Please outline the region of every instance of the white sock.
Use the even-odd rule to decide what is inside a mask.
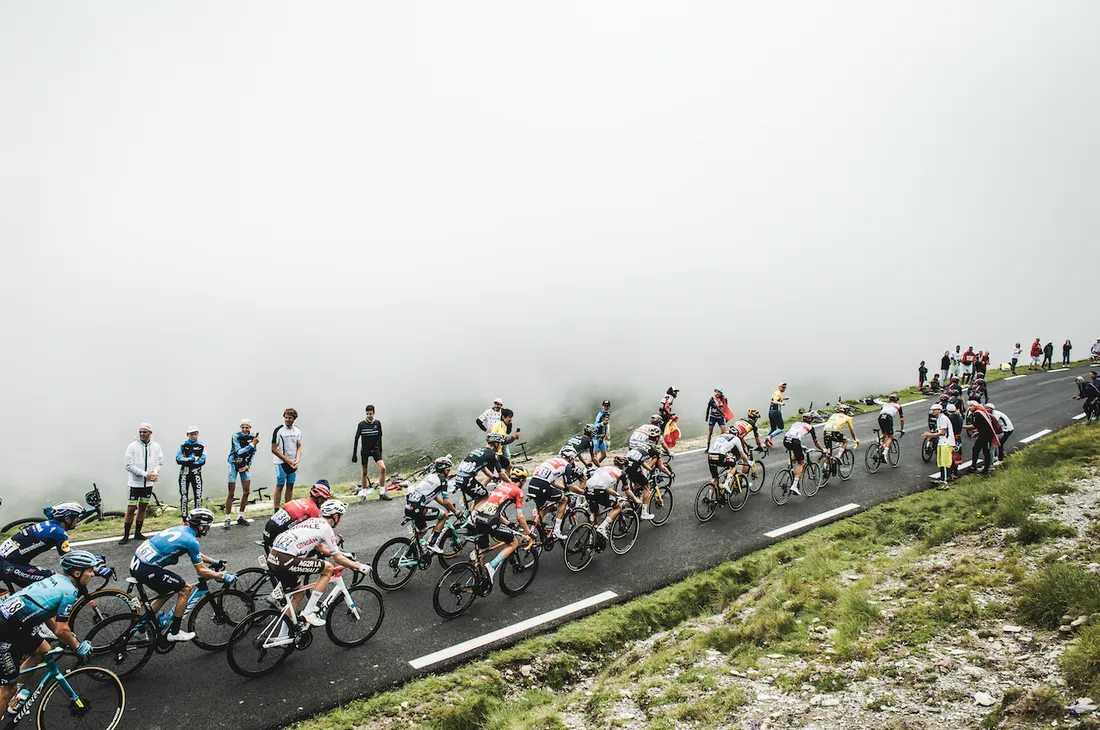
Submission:
[[[562,520],[561,518],[555,518],[554,531],[556,533],[561,533]]]
[[[610,515],[603,520],[600,526],[600,530],[606,531],[610,525],[611,521]]]
[[[313,613],[315,610],[323,594],[315,590],[311,590],[306,606],[303,613]]]

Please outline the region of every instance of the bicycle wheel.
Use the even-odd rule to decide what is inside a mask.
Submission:
[[[267,570],[257,567],[244,568],[237,573],[236,589],[247,594],[255,602],[270,594],[275,585],[272,577]]]
[[[0,529],[0,533],[16,532],[27,526],[33,525],[43,521],[43,518],[22,518],[8,523],[1,528]]]
[[[75,707],[61,679],[55,679],[43,695],[37,711],[37,727],[41,730],[112,730],[116,728],[124,713],[126,701],[125,690],[118,676],[102,668],[85,666],[67,672],[63,677],[64,684],[76,694],[83,706],[79,709]]]
[[[563,556],[566,567],[573,572],[579,572],[585,569],[593,560],[595,553],[595,530],[589,522],[582,522],[572,529],[567,535],[563,552]]]
[[[807,460],[803,472],[804,479],[802,481],[805,496],[810,497],[814,496],[818,492],[820,485],[820,467],[816,464]]]
[[[528,550],[521,546],[503,563],[498,571],[500,580],[500,586],[503,593],[509,596],[515,596],[527,589],[536,577],[539,565],[539,554],[535,549]]]
[[[671,481],[669,485],[663,484],[654,489],[650,504],[650,511],[654,518],[652,524],[659,527],[665,524],[671,516],[674,501],[673,494],[670,488]]]
[[[925,438],[922,442],[921,456],[924,463],[930,463],[931,459],[935,456],[936,446],[935,440],[930,438]]]
[[[413,547],[412,540],[407,537],[396,537],[383,544],[376,553],[372,562],[374,581],[382,588],[389,591],[397,590],[409,582],[418,569],[419,565],[417,550]]]
[[[845,481],[851,478],[854,469],[855,459],[854,455],[851,450],[845,450],[841,455],[838,467],[838,473],[841,479]]]
[[[833,461],[822,458],[822,460],[817,464],[818,482],[818,488],[826,486],[831,476]]]
[[[758,493],[761,489],[766,478],[766,468],[762,461],[753,459],[749,475],[749,491],[753,494]]]
[[[727,493],[727,503],[732,511],[739,511],[744,507],[747,501],[749,494],[747,477],[743,474],[739,472],[734,475],[733,482],[730,489]]]
[[[195,633],[194,644],[203,650],[212,651],[219,651],[225,648],[233,632],[242,620],[254,611],[255,602],[247,593],[233,589],[222,589],[208,593],[199,600],[192,610],[188,618],[187,631]]]
[[[70,615],[69,625],[74,634],[81,639],[87,639],[92,628],[110,616],[130,614],[135,615],[134,611],[135,597],[124,591],[117,589],[100,589],[78,600]],[[105,639],[99,646],[92,644],[95,651],[106,647]]]
[[[719,506],[718,491],[714,485],[708,482],[701,485],[696,495],[694,508],[697,519],[701,522],[706,522],[711,519]]]
[[[91,654],[88,658],[88,664],[112,671],[121,678],[129,677],[141,669],[153,655],[159,635],[148,627],[148,619],[132,614],[110,616],[92,628],[84,639],[90,642],[93,646],[100,645],[104,648]]]
[[[865,461],[867,469],[871,473],[876,473],[881,465],[882,461],[881,443],[875,443],[869,444],[865,456]]]
[[[790,494],[790,488],[793,483],[793,477],[789,468],[778,471],[773,478],[771,493],[774,502],[778,505],[783,505],[788,501]]]
[[[635,510],[628,508],[624,508],[612,523],[609,541],[613,552],[618,555],[623,555],[631,549],[637,540],[640,528],[638,516]]]
[[[475,568],[472,563],[464,561],[451,566],[444,571],[436,585],[433,595],[433,607],[437,614],[445,618],[452,618],[460,615],[470,608],[477,596],[478,580]]]
[[[361,645],[373,636],[381,625],[385,614],[384,601],[382,595],[373,587],[361,585],[347,589],[351,599],[350,605],[344,595],[339,595],[328,608],[325,629],[331,641],[341,647],[349,648]]]
[[[892,468],[897,468],[900,462],[900,447],[898,439],[896,437],[892,442],[888,452],[888,459],[889,463]]]
[[[247,677],[257,677],[262,676],[274,670],[287,658],[294,648],[291,621],[281,610],[271,608],[258,610],[246,617],[235,629],[229,639],[226,656],[231,669],[239,675]]]
[[[445,528],[443,534],[439,539],[437,544],[445,551],[437,556],[439,561],[442,566],[446,567],[461,554],[465,542],[454,531]]]

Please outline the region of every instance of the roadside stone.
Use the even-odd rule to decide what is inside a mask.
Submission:
[[[1013,633],[1013,634],[1022,632],[1022,627],[1015,625],[1004,625],[1001,630],[1006,633]]]
[[[994,705],[996,701],[990,693],[982,692],[978,692],[974,694],[974,700],[977,705],[988,707]]]
[[[520,666],[520,674],[526,678],[532,677],[534,671],[532,666],[528,664]]]
[[[1070,627],[1075,629],[1080,627],[1088,622],[1088,615],[1081,615],[1070,623]]]
[[[835,707],[840,705],[840,700],[835,697],[825,697],[821,702],[821,707]]]
[[[784,658],[784,654],[772,653],[774,654],[769,654],[765,656],[770,659],[776,660]]]
[[[1097,706],[1091,698],[1078,698],[1067,710],[1073,714],[1078,715],[1088,714],[1096,711]]]

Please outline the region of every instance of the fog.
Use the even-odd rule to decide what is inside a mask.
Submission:
[[[682,387],[678,410],[695,430],[711,387],[722,385],[736,408],[761,405],[782,378],[796,403],[899,386],[954,344],[990,350],[1000,363],[1015,342],[1074,340],[1076,358],[1100,335],[1093,313],[1098,225],[1100,5],[1093,3],[609,2],[597,3],[3,3],[0,12],[0,218],[6,390],[0,489],[7,509],[80,492],[95,480],[116,505],[125,495],[124,451],[141,421],[151,421],[169,463],[189,424],[198,424],[210,452],[207,493],[222,493],[227,440],[245,416],[267,440],[285,406],[297,407],[304,438],[303,479],[350,474],[351,436],[367,402],[377,405],[393,452],[462,428],[477,442],[473,419],[499,395],[532,438],[567,412],[593,414],[604,396],[644,414],[671,383]],[[256,483],[272,483],[269,456],[259,455]],[[173,495],[176,468],[170,465],[161,497]]]

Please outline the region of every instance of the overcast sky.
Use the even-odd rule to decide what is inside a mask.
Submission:
[[[736,407],[759,406],[782,377],[796,400],[903,385],[950,344],[974,345],[1005,361],[1013,341],[1073,339],[1080,356],[1100,334],[1095,314],[1100,48],[1100,4],[1093,2],[631,2],[566,3],[11,2],[0,5],[0,290],[5,316],[2,495],[97,482],[118,500],[124,493],[123,452],[141,420],[151,421],[170,459],[192,422],[212,450],[207,485],[221,485],[227,439],[245,415],[267,436],[286,405],[300,410],[309,480],[350,457],[352,430],[368,401],[394,429],[458,417],[466,424],[498,395],[527,423],[544,423],[580,397],[655,400],[671,382],[683,387],[681,411],[697,421],[712,386],[725,386]]]

